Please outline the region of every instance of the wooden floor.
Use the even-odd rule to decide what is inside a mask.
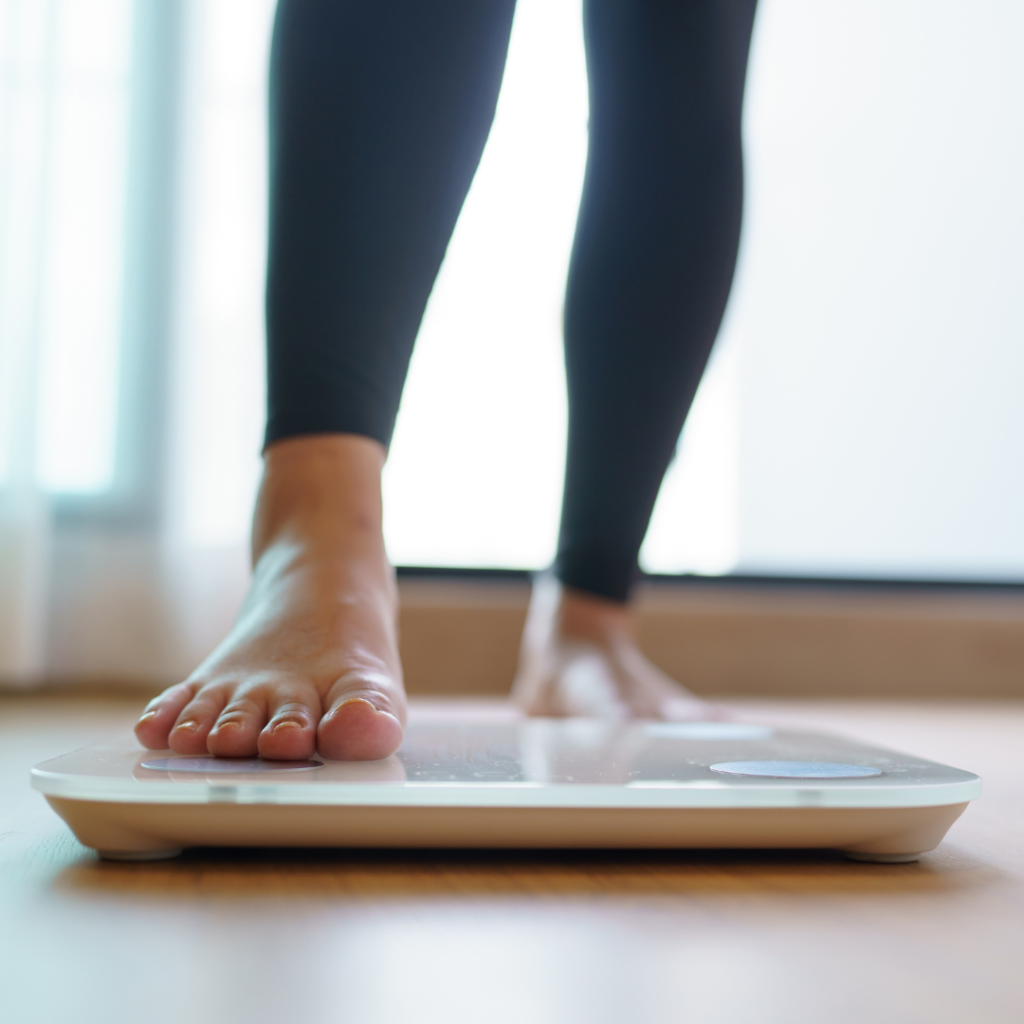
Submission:
[[[303,1021],[414,1024],[692,1021],[704,1024],[1016,1023],[1024,1019],[1024,704],[745,704],[742,710],[762,720],[823,725],[979,772],[987,794],[961,818],[938,851],[909,867],[854,864],[832,855],[723,853],[609,854],[195,852],[174,863],[125,865],[102,863],[77,843],[26,781],[30,765],[126,726],[136,708],[120,699],[0,698],[0,1020],[14,1024],[117,1022],[220,1024]]]

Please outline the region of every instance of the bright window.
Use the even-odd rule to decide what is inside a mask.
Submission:
[[[1,467],[31,475],[50,492],[98,493],[110,488],[114,478],[117,442],[119,371],[132,44],[132,0],[54,0],[50,3],[0,0],[0,49],[4,68],[0,91],[0,276],[4,304],[0,349],[10,390],[3,394]]]
[[[657,507],[641,561],[651,571],[987,579],[1024,579],[1024,288],[1024,63],[1024,8],[1013,0],[966,4],[928,0],[765,0],[759,10],[750,71],[745,131],[748,161],[747,212],[739,273],[721,338]],[[560,295],[583,159],[585,103],[577,3],[523,0],[517,12],[508,72],[492,137],[431,302],[413,366],[389,470],[388,536],[398,562],[535,567],[551,559],[557,520],[565,416],[559,353]]]

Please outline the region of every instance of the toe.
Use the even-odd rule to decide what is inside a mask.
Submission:
[[[197,689],[196,684],[186,682],[170,687],[149,703],[135,726],[135,734],[140,743],[148,749],[167,749],[170,731],[184,707],[191,701]]]
[[[258,749],[260,756],[272,760],[303,760],[312,756],[316,748],[316,732],[321,713],[321,705],[319,695],[311,684],[303,683],[279,684],[274,690],[269,701],[269,720],[258,737]]]
[[[374,760],[391,756],[401,744],[405,717],[405,700],[400,686],[384,672],[349,672],[337,682],[328,695],[325,704],[328,710],[321,720],[317,732],[317,749],[325,758],[337,760]]]
[[[206,739],[206,747],[211,754],[220,757],[254,757],[257,753],[257,739],[267,717],[267,701],[260,694],[242,691],[235,693],[220,712]]]
[[[223,686],[209,685],[199,690],[191,701],[183,708],[170,732],[168,745],[176,753],[187,755],[199,755],[208,753],[207,737],[221,711],[229,699],[229,689]]]

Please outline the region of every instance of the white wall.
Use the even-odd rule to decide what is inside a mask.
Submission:
[[[761,13],[751,73],[748,112],[749,216],[730,329],[740,346],[739,564],[743,570],[926,576],[1024,577],[1024,484],[1020,470],[1024,435],[1024,98],[1024,6],[1011,0],[896,0],[767,0]]]

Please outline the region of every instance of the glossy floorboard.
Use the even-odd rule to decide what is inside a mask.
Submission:
[[[562,854],[195,851],[172,863],[127,865],[102,863],[75,841],[26,780],[29,765],[126,726],[134,708],[123,700],[0,699],[0,1018],[21,1024],[116,1022],[417,1022],[699,1022],[703,1024],[801,1024],[805,1022],[1016,1022],[1024,1017],[1024,704],[747,703],[742,711],[764,721],[830,727],[980,773],[987,793],[966,812],[939,850],[910,866],[859,865],[832,855],[769,853]]]

